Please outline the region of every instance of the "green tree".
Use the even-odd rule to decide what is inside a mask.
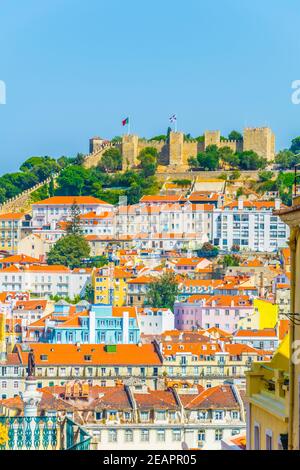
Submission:
[[[290,151],[294,153],[295,154],[300,153],[300,136],[297,137],[293,139],[292,138],[292,143],[290,147]]]
[[[82,231],[80,217],[81,212],[79,206],[74,202],[71,207],[70,212],[70,221],[68,221],[67,228],[67,234],[77,235],[81,235]]]
[[[190,156],[188,159],[188,165],[191,170],[197,170],[199,167],[198,159],[194,157]]]
[[[156,308],[168,308],[173,309],[175,301],[179,292],[178,287],[178,283],[176,279],[176,275],[173,273],[165,273],[150,284],[148,289],[147,296],[146,305]]]
[[[284,149],[277,154],[275,158],[275,162],[280,168],[281,169],[292,169],[296,164],[300,162],[300,156],[297,156],[292,152],[290,150]]]
[[[152,147],[145,147],[139,154],[138,159],[140,162],[140,167],[142,171],[143,176],[147,178],[147,177],[155,175],[157,167],[158,153],[156,148]]]
[[[238,180],[240,178],[241,174],[239,170],[235,170],[231,172],[229,176],[229,180],[234,181],[234,180]]]
[[[264,182],[268,181],[272,179],[274,175],[275,174],[271,171],[270,171],[263,170],[258,173],[259,181]]]
[[[117,171],[122,169],[122,158],[120,150],[117,148],[111,147],[104,152],[100,162],[98,166],[103,171],[107,173],[113,173]]]
[[[240,262],[240,260],[239,256],[235,255],[228,254],[224,255],[221,261],[221,262],[226,269],[226,267],[235,266],[239,266]]]
[[[239,165],[240,169],[245,170],[255,170],[264,169],[267,165],[267,161],[265,158],[261,157],[255,152],[251,150],[247,151],[245,151],[238,154],[239,156]]]
[[[204,170],[217,170],[219,167],[219,161],[220,157],[217,146],[215,145],[209,145],[204,152],[202,152],[198,153],[197,157],[198,163],[200,168]]]
[[[83,165],[85,157],[84,158],[84,154],[80,153],[77,153],[77,154],[74,160],[73,159],[73,164],[76,165]]]
[[[75,196],[82,195],[85,185],[90,176],[90,171],[80,166],[71,165],[62,170],[57,180],[57,184],[58,186],[56,192],[57,194],[62,195]]]
[[[51,177],[48,188],[49,197],[53,197],[55,193],[54,181],[52,175]]]
[[[200,250],[197,251],[197,254],[199,257],[210,258],[218,256],[219,251],[217,247],[208,242],[205,242]]]
[[[228,139],[231,140],[239,141],[244,139],[243,138],[243,137],[241,133],[235,130],[232,130],[228,135]]]
[[[90,247],[87,241],[81,235],[73,234],[67,234],[67,235],[59,239],[53,246],[48,254],[47,259],[48,264],[53,265],[62,265],[67,266],[71,268],[80,267],[82,264],[82,259],[88,257],[90,253]]]

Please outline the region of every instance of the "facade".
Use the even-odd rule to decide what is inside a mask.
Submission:
[[[94,291],[94,302],[97,304],[110,304],[119,307],[126,305],[128,288],[127,281],[133,277],[133,273],[126,269],[117,267],[112,264],[108,265],[93,271],[92,280]]]
[[[169,449],[173,450],[192,449],[221,449],[221,440],[243,435],[245,428],[244,407],[240,391],[237,387],[226,385],[213,388],[207,391],[200,387],[177,391],[173,388],[157,391],[152,390],[147,387],[125,387],[121,385],[110,387],[92,386],[86,382],[72,381],[65,385],[46,387],[36,392],[37,398],[36,414],[41,417],[48,417],[49,420],[55,416],[63,423],[66,416],[79,423],[88,436],[92,436],[92,449],[103,450],[132,450],[141,449],[146,450]],[[1,406],[2,415],[21,417],[28,408],[27,401],[27,392],[26,397],[10,400],[3,400]]]
[[[58,223],[62,221],[67,221],[70,219],[72,206],[77,205],[82,215],[83,214],[90,213],[95,211],[98,216],[102,212],[109,211],[113,208],[111,205],[99,199],[89,196],[55,196],[41,201],[32,205],[32,227],[35,229],[40,229],[44,227],[55,228]]]
[[[290,301],[290,310],[288,314],[289,321],[289,337],[290,341],[289,346],[289,385],[288,389],[289,395],[289,406],[288,413],[289,417],[288,428],[288,446],[289,450],[300,450],[300,432],[299,428],[300,414],[300,398],[299,394],[300,386],[300,367],[299,360],[298,345],[300,338],[299,318],[300,306],[299,278],[300,272],[299,266],[300,252],[300,222],[299,197],[297,194],[293,200],[293,204],[291,208],[287,208],[282,210],[277,213],[281,218],[283,222],[289,226],[291,231],[290,240],[290,252],[285,254],[286,264],[290,265],[291,280],[290,283],[291,294]]]
[[[79,345],[67,344],[28,343],[15,345],[20,368],[19,379],[24,388],[24,374],[21,378],[21,373],[25,374],[28,361],[28,352],[32,349],[34,353],[36,365],[35,375],[38,382],[38,389],[47,386],[62,385],[71,380],[87,381],[93,385],[114,386],[122,380],[125,385],[137,384],[141,385],[145,384],[151,388],[156,389],[163,376],[162,363],[162,358],[159,350],[152,344],[119,344],[114,347],[109,347],[102,344],[83,344]]]
[[[286,246],[289,234],[289,230],[285,223],[273,212],[280,209],[281,205],[280,200],[270,201],[244,201],[241,197],[237,202],[233,202],[220,209],[215,209],[213,215],[213,241],[214,245],[218,246],[223,250],[230,251],[233,245],[238,245],[241,250],[260,252],[272,252],[277,250]]]
[[[253,303],[248,296],[204,295],[196,295],[188,298],[186,302],[176,302],[174,306],[175,323],[175,327],[180,330],[189,330],[197,328],[209,328],[214,327],[219,328],[228,332],[234,332],[238,327],[238,321],[242,318],[248,317],[253,311]]]
[[[169,330],[174,330],[174,316],[173,312],[169,309],[165,308],[138,308],[137,314],[138,322],[141,334],[146,335],[160,335]]]
[[[248,450],[278,450],[287,449],[288,428],[289,416],[289,336],[287,335],[281,343],[272,360],[267,364],[263,362],[253,364],[251,370],[246,373],[247,381],[247,405],[246,409],[247,421],[247,437],[246,441]]]
[[[8,213],[4,214],[0,214],[0,228],[1,238],[0,249],[7,251],[12,254],[18,253],[18,246],[23,234],[25,234],[30,225],[30,217],[22,213]]]
[[[104,344],[108,345],[123,344],[138,344],[140,338],[140,334],[135,307],[113,307],[110,305],[94,305],[88,310],[83,310],[74,315],[68,316],[65,321],[62,321],[62,312],[56,312],[58,319],[55,319],[56,315],[52,315],[51,318],[46,320],[44,336],[44,341],[59,344]]]
[[[40,298],[49,298],[56,295],[63,297],[73,298],[78,295],[84,295],[85,290],[87,285],[91,283],[91,270],[86,268],[72,270],[64,266],[56,265],[36,265],[20,267],[14,265],[0,270],[0,287],[1,291],[5,291],[18,292],[22,291],[31,293],[31,295]]]
[[[275,329],[269,328],[271,329],[255,330],[238,330],[234,335],[232,339],[234,343],[244,344],[248,345],[257,349],[263,349],[261,350],[271,351],[276,350],[279,344],[279,339],[277,333]]]

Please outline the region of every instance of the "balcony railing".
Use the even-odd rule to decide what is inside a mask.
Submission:
[[[0,446],[0,450],[88,450],[90,445],[91,437],[83,428],[67,418],[61,420],[56,417],[48,417],[0,417],[0,425],[7,431],[7,440]]]

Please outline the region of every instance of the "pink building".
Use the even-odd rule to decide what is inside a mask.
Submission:
[[[211,295],[212,296],[198,295],[194,295],[184,302],[176,302],[174,306],[175,326],[178,330],[190,330],[198,328],[206,328],[216,327],[229,332],[234,332],[237,328],[237,324],[239,320],[253,313],[253,304],[251,299],[247,296]]]

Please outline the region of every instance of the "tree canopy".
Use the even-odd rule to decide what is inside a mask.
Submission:
[[[72,268],[78,267],[82,266],[82,259],[88,257],[90,253],[90,247],[87,241],[80,235],[70,233],[59,239],[53,246],[48,254],[47,259],[48,264],[53,265],[63,265]]]
[[[148,290],[147,295],[147,299],[145,303],[150,306],[156,308],[169,308],[173,310],[174,304],[178,294],[178,283],[176,279],[176,275],[173,273],[165,273],[150,284]]]

